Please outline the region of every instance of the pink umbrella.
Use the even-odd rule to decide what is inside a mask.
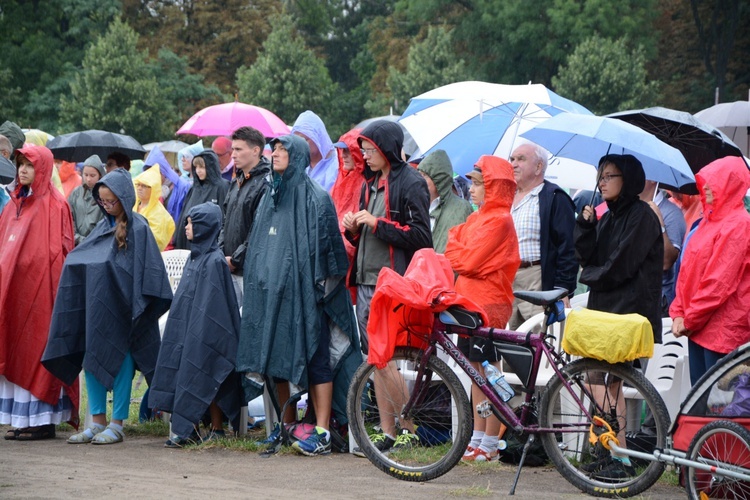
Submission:
[[[186,121],[176,134],[192,134],[200,137],[211,136],[229,136],[237,129],[244,126],[251,126],[257,129],[267,137],[275,137],[290,133],[290,129],[278,116],[264,108],[235,101],[228,103],[210,106],[199,111]]]

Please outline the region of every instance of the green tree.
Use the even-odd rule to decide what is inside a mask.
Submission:
[[[375,101],[367,107],[371,114],[386,114],[392,107],[394,114],[401,114],[406,108],[411,98],[434,88],[454,82],[471,79],[466,67],[464,60],[459,58],[453,50],[451,35],[444,27],[435,27],[429,26],[425,39],[411,46],[407,59],[407,66],[405,71],[400,71],[394,68],[390,68],[387,84],[390,91],[391,100],[384,96],[390,106],[384,109],[381,105],[383,98]]]
[[[63,95],[61,101],[64,123],[70,130],[94,128],[126,133],[145,143],[171,136],[175,132],[163,113],[170,110],[169,102],[159,85],[145,54],[137,50],[138,35],[125,23],[115,20],[106,31],[86,52],[83,62],[83,69],[76,76],[70,87],[70,95]]]
[[[611,40],[593,36],[579,45],[567,59],[566,64],[560,67],[558,75],[552,78],[553,86],[556,92],[585,106],[596,114],[606,114],[622,110],[639,108],[654,105],[658,94],[658,82],[649,82],[645,66],[646,59],[642,48],[629,49],[626,39]]]
[[[288,14],[272,17],[271,24],[275,27],[266,41],[255,63],[249,67],[241,67],[237,72],[237,84],[240,100],[269,109],[289,124],[293,123],[299,114],[308,109],[313,110],[327,123],[336,112],[332,103],[338,87],[333,83],[322,60],[306,46],[303,40],[296,34],[292,18]]]
[[[8,75],[1,77],[0,87],[3,93],[12,93],[3,97],[3,116],[16,122],[25,127],[41,128],[53,134],[57,132],[59,113],[60,95],[66,92],[75,67],[80,66],[86,47],[100,31],[102,26],[106,26],[119,14],[120,4],[118,0],[57,0],[53,2],[25,1],[0,1],[0,52],[4,69],[11,71]]]

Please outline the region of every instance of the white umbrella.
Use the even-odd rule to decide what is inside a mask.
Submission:
[[[740,148],[745,156],[750,156],[750,101],[738,101],[729,103],[721,103],[701,111],[693,115],[698,119],[719,128],[723,132]]]
[[[518,141],[518,135],[552,116],[565,112],[591,114],[586,108],[554,93],[541,84],[519,85],[507,85],[473,81],[467,81],[446,85],[412,98],[400,121],[409,131],[419,147],[421,154],[425,156],[437,149],[444,149],[452,161],[455,172],[463,175],[469,172],[478,158],[485,154],[498,156],[507,159],[515,147],[523,141]]]

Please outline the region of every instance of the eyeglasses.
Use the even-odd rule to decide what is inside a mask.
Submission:
[[[119,203],[119,200],[117,199],[110,201],[100,199],[96,201],[100,206],[106,209],[107,208],[111,208],[115,206]]]
[[[605,174],[599,178],[599,182],[609,183],[613,178],[618,177],[622,177],[622,174]]]
[[[375,148],[363,148],[360,150],[363,156],[366,155],[371,156],[379,150]]]

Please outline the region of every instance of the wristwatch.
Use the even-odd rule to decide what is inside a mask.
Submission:
[[[666,230],[665,226],[661,226],[661,232],[662,234],[666,232]]]

